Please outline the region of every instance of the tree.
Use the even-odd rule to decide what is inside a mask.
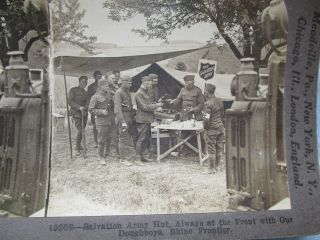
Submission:
[[[98,39],[93,36],[85,36],[85,30],[89,27],[81,22],[81,21],[85,14],[85,10],[80,10],[80,4],[78,0],[54,0],[52,7],[52,22],[53,38],[53,42],[67,42],[77,46],[91,53],[94,48],[92,45]]]
[[[191,26],[201,22],[206,22],[214,24],[218,31],[213,33],[212,41],[222,38],[228,45],[238,59],[245,57],[253,57],[259,61],[261,57],[261,51],[267,43],[263,37],[261,31],[259,17],[264,8],[268,6],[271,0],[172,0],[160,0],[156,1],[152,0],[105,0],[104,7],[108,9],[108,15],[112,20],[117,21],[125,20],[137,14],[143,14],[146,19],[147,24],[146,29],[134,29],[134,31],[150,39],[155,38],[166,40],[168,35],[170,35],[174,29]]]
[[[25,37],[28,32],[34,30],[36,34],[31,38],[27,40],[24,49],[23,48],[25,60],[27,60],[29,50],[34,42],[40,39],[45,43],[48,44],[45,37],[49,35],[48,5],[47,5],[46,1],[38,0],[2,0],[0,4],[0,57],[3,67],[7,66],[8,62],[8,58],[7,53],[9,51],[22,50],[19,47],[19,41]]]

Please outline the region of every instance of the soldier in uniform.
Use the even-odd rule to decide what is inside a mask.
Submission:
[[[194,85],[194,81],[195,75],[184,75],[185,86],[181,90],[179,94],[175,100],[171,100],[171,103],[176,107],[181,106],[180,120],[184,121],[189,120],[194,117],[195,120],[202,120],[202,110],[204,105],[205,99],[201,89]],[[190,149],[184,146],[179,150],[184,154],[189,154]],[[180,135],[184,138],[190,134],[186,130]],[[196,141],[194,137],[189,142],[194,145],[196,145]]]
[[[114,80],[114,84],[116,84],[119,89],[121,86],[121,81],[122,79],[120,75],[120,71],[116,70],[115,70],[112,72],[115,78]]]
[[[135,96],[135,98],[137,105],[137,109],[136,118],[138,133],[138,139],[136,145],[136,153],[142,162],[150,162],[151,160],[145,157],[144,152],[146,146],[145,142],[149,138],[151,129],[151,124],[154,120],[154,111],[159,108],[163,106],[163,103],[153,103],[152,82],[151,78],[148,76],[142,77],[142,84]]]
[[[138,137],[138,134],[134,117],[135,117],[135,111],[133,107],[131,95],[129,91],[131,87],[132,83],[132,78],[128,76],[124,76],[122,79],[122,84],[120,88],[116,92],[114,98],[114,106],[115,120],[118,132],[118,148],[120,153],[120,157],[122,157],[123,149],[124,149],[124,145],[123,141],[128,137],[128,133],[132,137],[134,146],[135,148]]]
[[[111,141],[112,135],[111,135],[114,122],[113,99],[113,94],[109,88],[108,81],[102,78],[98,83],[98,88],[96,94],[91,98],[89,106],[89,113],[96,115],[96,122],[98,133],[98,159],[102,166],[106,164],[104,157],[105,155],[109,155],[110,151]]]
[[[88,92],[87,90],[88,96],[88,104],[90,101],[92,96],[96,93],[98,85],[98,81],[102,78],[102,75],[100,71],[95,71],[93,75],[94,75],[94,83],[90,84],[88,87]],[[93,133],[94,141],[96,145],[95,147],[99,146],[98,145],[97,134],[98,134],[95,121],[95,115],[93,114],[91,114],[91,121],[93,128]]]
[[[205,88],[205,94],[206,100],[205,105],[203,110],[204,126],[205,131],[204,133],[206,142],[208,147],[209,159],[208,158],[209,164],[209,173],[216,171],[220,161],[223,149],[224,127],[223,121],[224,115],[224,111],[223,104],[221,100],[215,97],[215,89],[216,89],[215,85],[207,84]]]
[[[107,77],[109,89],[110,89],[111,93],[113,96],[114,97],[116,92],[120,87],[118,80],[120,79],[114,74],[112,73],[107,76]],[[120,156],[120,152],[118,142],[119,135],[118,137],[118,131],[116,125],[113,125],[112,132],[112,139],[116,140],[117,141],[112,141],[112,147],[116,149],[116,152],[118,156]]]
[[[158,102],[158,101],[160,98],[160,96],[158,84],[158,75],[154,74],[149,74],[149,76],[152,80],[152,85],[154,100],[154,102]]]
[[[85,89],[87,85],[88,80],[87,76],[81,76],[79,79],[79,85],[80,86],[71,88],[69,92],[69,97],[70,113],[73,119],[73,121],[77,129],[76,145],[76,149],[78,152],[84,149],[81,145],[82,137],[82,131],[85,129],[87,121],[87,108],[88,104],[87,99],[87,93]]]
[[[119,82],[117,81],[117,77],[113,74],[111,74],[107,76],[108,84],[110,89],[115,93],[119,88]]]
[[[171,100],[171,103],[175,105],[173,106],[177,106],[181,105],[182,109],[182,119],[183,121],[188,120],[192,118],[192,115],[194,115],[196,120],[202,120],[202,110],[205,100],[204,96],[201,90],[201,89],[194,85],[194,75],[186,75],[184,78],[185,84],[184,88],[182,88],[179,94],[175,100]]]

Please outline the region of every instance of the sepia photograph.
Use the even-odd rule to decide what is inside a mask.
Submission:
[[[320,4],[318,0],[114,0],[0,0],[0,238],[5,240],[64,239],[86,240],[91,239],[259,239],[280,238],[316,234],[320,231],[319,185],[320,181],[319,161],[319,109]]]
[[[288,17],[285,4],[283,0],[249,1],[134,1],[98,0],[94,2],[82,0],[53,0],[50,5],[53,53],[52,68],[52,141],[50,191],[47,216],[84,216],[194,213],[276,210],[291,208],[288,185],[284,127],[284,99]]]

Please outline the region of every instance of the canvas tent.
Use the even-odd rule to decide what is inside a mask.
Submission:
[[[150,48],[119,48],[111,49],[103,54],[88,56],[78,56],[63,54],[62,55],[56,54],[53,60],[54,70],[55,74],[65,74],[68,76],[78,77],[82,75],[91,76],[95,70],[100,70],[105,74],[110,71],[117,70],[122,71],[146,65],[154,62],[158,62],[167,59],[174,58],[174,57],[202,49],[207,48],[207,46],[203,47],[182,49],[177,50],[162,47],[149,49]]]
[[[179,71],[161,64],[153,63],[148,67],[144,70],[133,77],[132,84],[132,90],[133,92],[137,91],[141,84],[141,78],[148,75],[152,73],[157,74],[159,79],[159,92],[161,96],[167,93],[170,98],[175,98],[179,93],[181,89],[184,85],[183,77],[190,74],[195,76],[195,85],[199,87],[203,92],[206,83],[210,83],[216,85],[216,96],[220,98],[224,101],[225,107],[228,108],[232,102],[234,98],[231,94],[230,89],[232,79],[236,75],[230,74],[216,74],[212,80],[205,81],[199,76],[195,73]]]
[[[181,76],[175,75],[175,76],[171,74],[163,67],[156,63],[153,63],[147,68],[133,77],[132,80],[132,87],[131,91],[136,92],[139,88],[141,84],[141,78],[148,75],[152,73],[157,74],[159,79],[158,83],[159,87],[159,95],[162,96],[165,94],[168,94],[170,98],[175,98],[179,93],[183,85],[181,81],[176,78],[180,78],[179,77],[183,78],[183,76],[182,72],[178,75],[182,75]]]

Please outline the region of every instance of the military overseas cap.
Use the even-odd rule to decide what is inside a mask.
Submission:
[[[208,92],[213,93],[215,92],[216,86],[212,84],[206,84],[205,88]]]
[[[141,81],[142,79],[142,83],[153,80],[149,77],[151,76],[145,76],[143,77],[142,77]]]
[[[83,75],[84,76],[80,76],[79,79],[79,81],[84,80],[88,80],[88,77]]]
[[[156,74],[150,73],[152,74],[147,75],[152,79],[158,79],[158,75]]]
[[[93,72],[95,73],[93,74],[94,76],[101,75],[102,75],[101,71],[97,70]]]
[[[185,80],[183,81],[194,81],[195,76],[193,75],[185,75],[183,79]]]
[[[130,82],[131,83],[132,82],[132,78],[129,76],[125,76],[127,75],[121,77],[121,81],[122,83],[126,82]]]

